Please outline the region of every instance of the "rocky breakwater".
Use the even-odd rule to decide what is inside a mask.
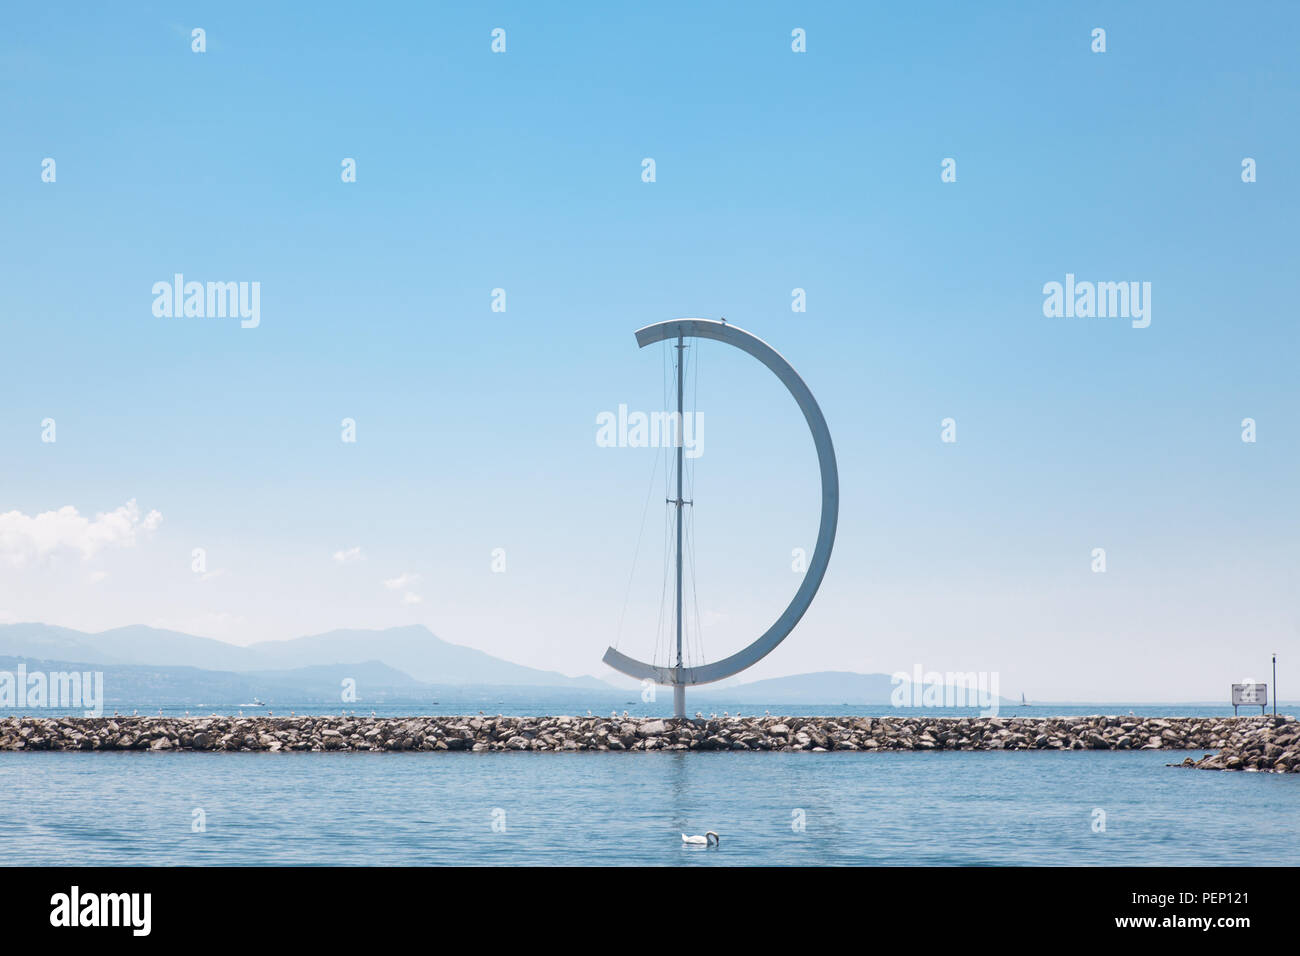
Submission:
[[[1294,718],[1278,716],[1225,721],[1227,734],[1216,743],[1217,753],[1206,755],[1199,760],[1185,758],[1181,765],[1198,769],[1236,771],[1255,771],[1300,773],[1300,724]]]
[[[1293,718],[1144,718],[1108,716],[1073,718],[798,717],[728,717],[690,720],[602,717],[515,717],[482,715],[393,718],[342,716],[0,718],[0,751],[54,750],[243,751],[543,751],[752,751],[1125,750],[1212,750],[1218,753],[1181,765],[1217,769],[1300,771],[1300,726]]]

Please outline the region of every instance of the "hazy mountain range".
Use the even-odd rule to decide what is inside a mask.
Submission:
[[[254,698],[283,703],[339,702],[341,680],[355,680],[359,702],[435,700],[439,697],[526,695],[531,699],[591,699],[592,705],[625,700],[638,692],[589,676],[575,677],[516,664],[474,649],[446,642],[421,625],[375,630],[346,629],[281,641],[265,641],[246,646],[138,625],[94,633],[38,623],[0,624],[0,670],[14,671],[22,663],[30,671],[103,670],[106,702],[109,706],[230,705],[251,702]],[[741,703],[888,704],[894,686],[889,675],[821,672],[697,690],[693,698]]]
[[[422,626],[397,627],[384,630],[341,630],[289,640],[259,642],[245,647],[177,632],[136,625],[92,634],[44,624],[13,624],[0,627],[0,655],[98,663],[197,668],[207,670],[243,672],[287,670],[325,665],[382,662],[406,677],[407,682],[610,688],[595,677],[571,678],[557,672],[539,670],[505,661],[474,649],[445,642]]]

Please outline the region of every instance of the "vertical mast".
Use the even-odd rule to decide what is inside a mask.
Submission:
[[[677,410],[678,414],[676,439],[677,449],[676,540],[676,662],[674,676],[674,717],[685,718],[685,686],[682,680],[683,657],[682,650],[683,610],[683,570],[682,566],[683,546],[683,478],[684,422],[683,384],[684,378],[684,339],[680,331],[677,340],[678,359],[677,366]]]

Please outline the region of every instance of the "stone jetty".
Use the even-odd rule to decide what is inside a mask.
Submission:
[[[344,716],[210,716],[190,717],[0,717],[0,751],[292,751],[559,752],[604,751],[813,751],[1064,750],[1214,750],[1197,760],[1189,756],[1179,765],[1208,769],[1300,772],[1300,724],[1290,717],[1156,718],[1105,716],[1047,718],[825,717],[728,717],[688,720],[605,717],[438,716],[395,718]]]

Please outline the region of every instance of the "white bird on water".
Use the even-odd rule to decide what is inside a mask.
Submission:
[[[689,836],[683,833],[682,838],[683,843],[687,845],[696,846],[720,845],[720,836],[714,831],[707,831],[704,836],[695,835]]]

